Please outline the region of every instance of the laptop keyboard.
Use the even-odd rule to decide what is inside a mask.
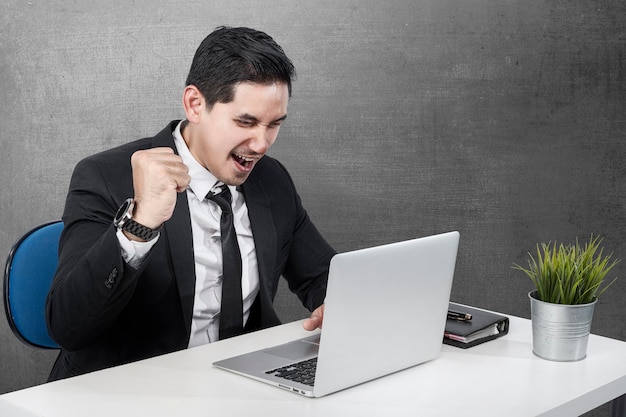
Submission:
[[[288,380],[301,383],[305,385],[313,386],[314,384],[317,360],[317,357],[268,371],[266,371],[266,374],[271,375]]]

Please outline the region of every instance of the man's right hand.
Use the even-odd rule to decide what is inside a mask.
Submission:
[[[187,167],[179,156],[169,147],[164,147],[137,151],[131,157],[133,177],[135,208],[133,219],[143,225],[155,229],[159,227],[172,216],[177,197],[177,193],[185,191],[190,181]]]

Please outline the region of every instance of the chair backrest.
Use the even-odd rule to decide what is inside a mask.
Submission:
[[[29,231],[16,241],[11,250],[7,259],[4,276],[4,300],[6,316],[13,333],[23,342],[31,346],[46,349],[54,349],[59,347],[48,334],[45,313],[46,298],[58,263],[58,242],[64,224],[60,221],[43,224]]]

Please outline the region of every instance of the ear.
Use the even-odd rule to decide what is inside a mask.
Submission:
[[[195,85],[189,85],[185,87],[183,94],[183,107],[186,115],[186,119],[191,123],[197,123],[202,112],[204,112],[206,108],[205,105],[205,100],[201,92]]]

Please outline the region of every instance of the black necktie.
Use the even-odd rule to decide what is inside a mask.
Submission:
[[[242,266],[241,256],[234,224],[231,203],[231,194],[228,186],[223,184],[219,190],[209,192],[206,197],[218,204],[222,211],[220,222],[222,251],[223,257],[223,272],[221,306],[219,336],[220,340],[239,335],[243,333],[243,307],[241,282]]]

